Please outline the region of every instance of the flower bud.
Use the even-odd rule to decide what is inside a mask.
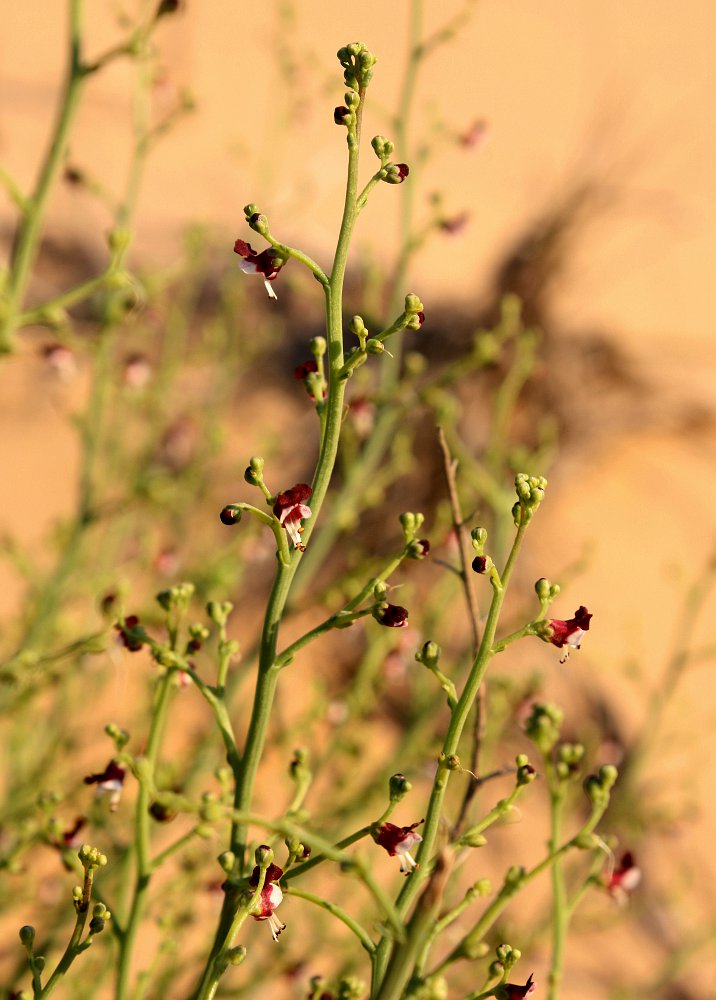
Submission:
[[[550,704],[545,705],[535,704],[525,726],[525,732],[543,754],[549,754],[559,739],[561,725],[564,715],[563,711],[557,706]]]
[[[416,660],[423,663],[428,669],[433,669],[438,666],[439,660],[441,653],[441,648],[435,641],[427,641],[419,651],[415,655]]]
[[[369,338],[366,343],[366,352],[371,355],[379,355],[385,352],[386,348],[382,341],[375,338]]]
[[[214,601],[209,601],[206,608],[208,617],[217,627],[222,628],[227,624],[228,617],[233,609],[233,604],[229,601],[220,602]]]
[[[247,951],[245,947],[241,945],[230,948],[226,953],[226,958],[230,966],[237,966],[243,962],[247,955]]]
[[[479,848],[485,846],[488,842],[486,837],[480,833],[474,832],[467,830],[460,838],[460,844],[466,846],[474,848]]]
[[[244,473],[244,480],[251,485],[256,485],[263,481],[263,473],[265,463],[263,457],[255,456],[250,459],[249,465]]]
[[[551,583],[545,578],[541,578],[535,582],[535,591],[537,596],[540,601],[547,601],[550,599]]]
[[[484,548],[488,535],[487,530],[483,527],[475,527],[471,531],[472,546],[478,554],[483,554]]]
[[[267,868],[273,862],[274,854],[273,849],[267,845],[261,845],[256,848],[254,856],[256,865],[263,868]]]
[[[314,336],[310,342],[310,349],[313,355],[318,358],[325,355],[327,348],[327,340],[322,336]]]
[[[412,785],[402,773],[396,773],[389,778],[389,794],[391,803],[399,801],[412,790]]]
[[[23,925],[19,931],[19,936],[22,944],[28,951],[32,949],[35,937],[35,928],[30,925]]]
[[[237,504],[230,504],[223,508],[220,513],[220,519],[223,524],[229,526],[233,526],[239,523],[242,517],[242,510]]]

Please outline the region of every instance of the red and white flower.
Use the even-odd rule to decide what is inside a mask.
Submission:
[[[109,794],[109,810],[114,812],[118,807],[126,774],[126,768],[113,758],[108,764],[103,772],[90,775],[84,778],[84,784],[97,784],[97,795]]]
[[[619,863],[612,872],[606,885],[607,890],[618,904],[623,905],[627,903],[630,896],[641,882],[642,874],[641,870],[637,865],[631,852],[625,852]]]
[[[270,283],[276,278],[280,270],[288,260],[271,246],[259,253],[253,250],[250,244],[238,238],[234,245],[234,251],[242,258],[238,265],[244,274],[259,274],[263,276],[265,286],[270,298],[277,299],[276,293]]]
[[[285,928],[285,926],[276,915],[275,911],[283,899],[283,893],[278,883],[284,871],[278,866],[272,863],[266,870],[264,883],[257,901],[258,909],[252,914],[255,920],[267,921],[274,941],[278,941],[278,937]],[[260,875],[260,867],[256,865],[249,880],[249,885],[254,888],[258,887]]]
[[[384,823],[372,833],[374,841],[386,850],[390,856],[398,856],[400,860],[400,869],[407,877],[418,865],[409,851],[424,838],[414,830],[424,821],[422,820],[409,826],[400,827],[388,822]]]
[[[568,620],[550,619],[548,623],[550,627],[550,633],[547,640],[559,648],[568,647],[560,662],[564,662],[568,657],[570,648],[579,649],[583,636],[590,626],[590,621],[593,615],[588,612],[586,607],[580,606],[575,612],[574,617]]]
[[[312,489],[308,484],[300,483],[289,489],[278,494],[274,503],[273,512],[278,519],[292,541],[295,548],[305,552],[305,546],[301,543],[302,521],[312,516],[311,509],[304,502],[312,495]]]

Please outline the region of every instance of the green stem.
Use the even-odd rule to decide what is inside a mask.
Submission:
[[[430,860],[433,854],[442,815],[443,805],[451,772],[451,760],[456,757],[462,733],[493,654],[492,646],[501,610],[516,558],[523,539],[526,523],[521,519],[500,583],[493,581],[493,596],[485,625],[479,650],[462,693],[454,709],[439,761],[427,812],[422,842],[419,848],[417,859],[420,865],[406,882],[398,898],[397,907],[399,914],[404,918],[416,897],[421,884],[430,874]],[[379,945],[374,970],[374,981],[371,996],[385,1000],[397,1000],[392,992],[383,993],[382,984],[391,949],[391,939],[385,936]],[[400,981],[397,975],[393,981]]]
[[[311,508],[313,517],[305,524],[304,543],[308,543],[325,498],[337,455],[343,413],[345,385],[336,378],[343,364],[343,288],[350,241],[355,222],[361,123],[365,95],[361,92],[355,132],[348,131],[348,170],[343,215],[330,278],[324,288],[325,293],[329,391],[326,409],[326,424],[312,486]],[[295,550],[288,565],[280,564],[268,602],[261,635],[257,681],[250,721],[240,767],[235,768],[235,810],[241,812],[250,809],[259,763],[263,754],[280,668],[276,661],[278,632],[295,572],[301,560],[302,552]],[[207,1000],[215,993],[220,976],[215,960],[225,947],[231,931],[236,903],[232,893],[227,892],[211,952],[197,995],[197,1000]],[[234,819],[231,832],[231,848],[237,859],[237,873],[243,872],[246,862],[246,825]]]
[[[341,907],[310,892],[293,887],[289,890],[291,895],[304,899],[324,909],[341,921],[356,935],[364,949],[372,956],[375,951],[375,947],[372,940],[364,928],[345,911]]]
[[[552,895],[552,949],[548,983],[548,1000],[558,1000],[562,979],[565,954],[565,947],[569,915],[565,878],[562,857],[555,854],[561,839],[562,811],[564,800],[564,786],[555,773],[551,761],[545,760],[550,787],[550,830],[549,849],[556,856],[551,867]]]
[[[70,0],[69,13],[69,51],[64,89],[60,99],[60,109],[51,140],[32,196],[28,199],[12,246],[4,312],[0,328],[0,352],[10,352],[14,345],[14,336],[30,278],[38,253],[47,200],[63,162],[68,142],[70,128],[78,108],[85,74],[81,61],[82,19],[82,0]]]
[[[39,975],[33,970],[33,994],[36,1000],[45,1000],[50,997],[76,958],[88,945],[82,945],[82,937],[88,917],[93,877],[92,870],[90,869],[85,871],[83,898],[77,909],[75,926],[69,942],[57,966],[43,988],[39,989],[40,983]]]
[[[135,831],[136,873],[134,892],[129,914],[120,940],[117,984],[114,1000],[128,1000],[135,995],[130,991],[130,977],[133,952],[147,900],[149,884],[155,867],[150,854],[150,787],[140,780],[135,813]],[[159,679],[145,755],[153,783],[160,748],[166,724],[168,706],[172,688],[172,673],[168,672]]]

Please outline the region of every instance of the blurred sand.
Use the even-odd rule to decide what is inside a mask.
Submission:
[[[562,331],[601,331],[616,338],[654,386],[655,404],[667,413],[688,400],[716,413],[716,344],[709,295],[716,252],[716,131],[713,127],[715,5],[707,0],[606,0],[598,5],[581,0],[483,0],[453,45],[435,55],[421,86],[417,124],[427,131],[436,120],[460,132],[478,117],[491,123],[484,148],[466,151],[448,142],[416,180],[424,192],[443,190],[449,213],[470,212],[469,229],[416,260],[411,283],[425,301],[476,301],[492,267],[522,228],[576,183],[592,183],[609,195],[607,207],[580,234],[555,299],[555,321]],[[171,102],[174,87],[190,86],[199,108],[164,141],[151,160],[140,204],[136,257],[147,267],[176,260],[178,236],[187,224],[204,220],[232,237],[244,233],[242,205],[252,199],[269,215],[275,233],[326,260],[340,211],[343,141],[332,123],[332,108],[343,100],[333,53],[340,44],[360,38],[379,55],[367,134],[389,130],[375,108],[393,106],[402,64],[407,5],[308,3],[299,11],[291,38],[296,90],[287,101],[275,53],[284,49],[276,7],[226,0],[189,4],[185,15],[167,20],[158,35],[168,78],[157,101]],[[698,428],[638,426],[612,437],[597,455],[579,454],[559,470],[530,557],[545,575],[554,576],[587,545],[592,553],[587,569],[559,605],[566,618],[580,602],[595,610],[594,629],[582,654],[554,681],[556,701],[572,670],[593,671],[623,693],[625,718],[638,727],[641,707],[626,677],[625,663],[636,656],[658,676],[675,621],[677,582],[689,581],[715,544],[713,419]],[[58,417],[51,397],[37,391],[37,372],[13,359],[0,369],[1,461],[8,474],[0,482],[2,529],[37,540],[55,517],[71,508],[75,459],[72,431]],[[63,3],[29,0],[21,6],[5,4],[1,42],[0,158],[22,185],[31,183],[62,73]],[[72,148],[72,162],[120,186],[127,147],[106,122],[127,120],[131,74],[118,65],[91,83]],[[691,823],[675,835],[682,859],[688,854],[702,884],[716,884],[716,809],[711,766],[699,766],[683,785]],[[690,675],[669,715],[669,740],[686,741],[704,762],[716,753],[716,705],[711,669],[703,666]],[[101,256],[107,212],[83,192],[64,187],[52,201],[49,231],[60,242],[80,236]],[[387,261],[394,241],[397,191],[377,190],[359,232],[364,252]],[[98,52],[113,38],[108,2],[88,17]],[[712,612],[700,627],[701,642],[713,641]],[[2,568],[0,604],[8,605],[9,578]],[[10,214],[7,201],[0,200],[0,223],[6,231]],[[437,23],[435,6],[428,5],[427,23]],[[445,2],[439,12],[459,10],[458,3]],[[574,391],[589,394],[588,381]]]

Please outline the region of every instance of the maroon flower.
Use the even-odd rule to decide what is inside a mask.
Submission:
[[[607,883],[606,888],[615,900],[621,905],[625,904],[631,894],[640,883],[642,875],[641,869],[636,865],[632,852],[626,852],[622,857],[618,865],[612,873]]]
[[[316,361],[312,359],[297,366],[294,371],[294,376],[296,380],[302,381],[306,379],[309,374],[318,372],[318,366]]]
[[[398,628],[408,627],[408,610],[403,607],[389,604],[387,604],[374,611],[373,616],[382,626]]]
[[[253,914],[254,919],[261,921],[267,920],[274,940],[278,942],[278,937],[286,927],[275,914],[275,910],[283,900],[283,894],[278,882],[283,874],[283,870],[272,862],[266,871],[264,883],[258,900],[259,910]],[[249,880],[249,885],[254,888],[258,886],[260,874],[260,868],[256,865]]]
[[[146,639],[144,631],[140,624],[139,618],[134,614],[125,618],[114,626],[115,630],[119,633],[119,640],[129,651],[133,652],[140,651]]]
[[[481,574],[486,573],[487,563],[487,557],[483,555],[484,556],[476,556],[473,560],[471,565],[474,572]]]
[[[295,548],[305,552],[305,548],[301,542],[301,534],[303,530],[301,524],[302,520],[310,518],[312,514],[311,510],[303,501],[308,499],[312,493],[311,487],[304,483],[299,483],[288,490],[278,494],[273,507],[273,512],[280,522],[293,542]]]
[[[338,125],[347,125],[351,114],[350,110],[344,106],[339,106],[334,109],[334,122]]]
[[[259,274],[263,276],[266,289],[270,297],[276,299],[277,297],[270,283],[275,279],[282,267],[286,264],[287,260],[272,247],[270,247],[259,253],[253,250],[249,243],[237,238],[234,245],[234,250],[242,259],[239,265],[243,272],[249,274]]]
[[[505,984],[496,995],[505,1000],[517,1000],[526,996],[537,988],[533,980],[533,974],[530,975],[526,983],[522,986],[515,984]]]
[[[409,826],[400,827],[388,822],[381,825],[377,830],[372,832],[373,839],[377,844],[385,849],[391,857],[397,855],[400,859],[400,870],[407,876],[417,867],[417,863],[410,853],[411,848],[422,841],[422,836],[414,831],[423,821],[423,819]]]
[[[547,641],[560,648],[565,646],[580,649],[581,640],[585,632],[589,630],[592,614],[588,613],[586,606],[580,606],[575,612],[574,617],[568,620],[550,619],[548,623],[551,629],[551,633]],[[564,662],[570,653],[568,649],[560,662]]]
[[[113,758],[108,764],[103,772],[84,777],[84,784],[97,784],[97,795],[109,793],[109,807],[112,812],[116,811],[119,803],[126,774],[126,768]]]

